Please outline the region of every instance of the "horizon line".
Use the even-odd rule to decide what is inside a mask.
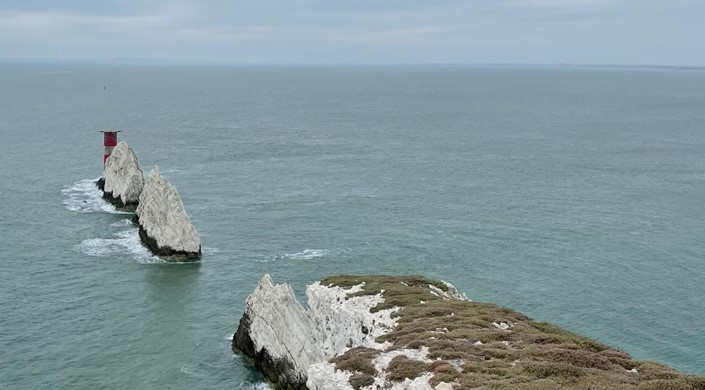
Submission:
[[[253,66],[274,67],[550,67],[583,68],[644,69],[683,70],[705,70],[705,65],[636,64],[600,63],[571,63],[567,62],[551,63],[493,62],[419,62],[397,63],[393,62],[383,63],[352,63],[346,62],[312,63],[293,62],[289,63],[261,62],[219,62],[176,60],[152,58],[115,58],[99,60],[64,59],[0,58],[0,65],[60,65],[79,66],[83,65],[104,66],[145,66],[156,67],[160,66],[189,67],[249,67]]]

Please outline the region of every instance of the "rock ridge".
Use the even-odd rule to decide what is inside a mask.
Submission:
[[[103,193],[103,198],[110,202],[118,209],[128,211],[133,211],[137,208],[139,200],[144,184],[143,172],[136,156],[130,147],[125,141],[120,141],[112,151],[105,163],[103,175],[97,182],[98,187]]]
[[[140,196],[133,220],[139,227],[139,235],[142,242],[147,247],[155,254],[168,261],[196,260],[201,257],[201,249],[200,238],[190,221],[180,197],[174,186],[164,177],[160,173],[159,166],[155,166],[150,172],[145,182],[144,187]]]

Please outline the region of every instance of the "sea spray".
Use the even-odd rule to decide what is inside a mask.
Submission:
[[[74,212],[85,213],[98,213],[102,212],[116,214],[131,214],[129,213],[116,210],[114,206],[104,201],[102,197],[102,193],[95,184],[98,178],[94,179],[84,179],[76,182],[72,185],[68,186],[61,190],[65,198],[63,201],[66,209]]]

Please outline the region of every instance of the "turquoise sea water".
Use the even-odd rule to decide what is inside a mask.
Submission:
[[[0,389],[184,388],[253,389],[261,377],[230,351],[230,335],[235,331],[246,298],[264,272],[302,292],[306,284],[331,274],[351,273],[421,274],[450,281],[473,299],[501,304],[622,348],[638,358],[660,361],[687,372],[705,374],[705,307],[705,72],[589,69],[376,68],[163,68],[64,66],[0,66]],[[202,239],[205,254],[200,265],[161,264],[140,246],[129,214],[114,213],[91,184],[102,170],[102,128],[117,128],[134,149],[145,171],[156,163],[177,188]]]

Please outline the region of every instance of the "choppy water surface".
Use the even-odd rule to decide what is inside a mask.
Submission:
[[[345,273],[417,273],[450,281],[474,299],[499,303],[625,349],[636,357],[661,361],[685,371],[705,374],[705,340],[700,329],[705,320],[705,259],[705,73],[672,71],[448,68],[162,68],[30,67],[0,66],[0,281],[0,388],[202,388],[245,389],[262,388],[261,377],[228,349],[247,296],[264,272],[303,291],[304,285],[327,275]],[[92,183],[101,173],[102,149],[99,128],[121,128],[146,171],[156,163],[178,189],[205,248],[201,264],[164,264],[143,249],[128,215],[104,204]]]

